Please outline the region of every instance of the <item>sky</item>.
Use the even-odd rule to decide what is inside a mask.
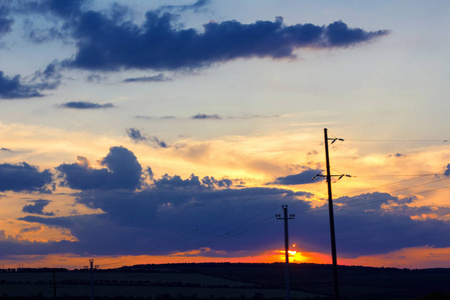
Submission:
[[[207,262],[283,262],[283,222],[275,218],[285,204],[296,217],[288,222],[292,262],[331,263],[327,184],[321,175],[325,175],[324,128],[328,129],[330,140],[330,150],[338,264],[382,267],[421,268],[450,267],[450,153],[449,149],[450,41],[450,3],[446,1],[363,1],[233,0],[123,1],[85,0],[1,0],[0,11],[0,265],[5,268],[46,266],[51,267],[83,268],[91,257],[102,268],[152,263]]]

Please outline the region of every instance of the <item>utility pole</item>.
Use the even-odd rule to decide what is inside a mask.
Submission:
[[[331,179],[330,164],[328,144],[329,139],[328,137],[327,128],[325,128],[324,131],[325,146],[326,160],[326,165],[327,173],[326,177],[328,188],[328,200],[329,210],[330,232],[331,238],[332,258],[333,266],[334,284],[334,288],[335,300],[339,300],[339,290],[338,277],[337,262],[336,243],[334,222],[333,205],[332,198]],[[334,138],[332,142],[333,144],[337,140],[343,141],[343,139]]]
[[[90,265],[90,296],[91,300],[94,300],[93,291],[93,287],[94,285],[93,280],[94,264],[93,266],[94,259],[89,259]]]
[[[292,214],[288,217],[288,205],[282,205],[283,211],[283,216],[282,218],[280,214],[276,215],[277,220],[284,220],[284,224],[285,246],[285,274],[286,296],[286,300],[290,300],[290,290],[289,269],[289,244],[288,225],[288,221],[289,219],[293,219],[296,215]]]

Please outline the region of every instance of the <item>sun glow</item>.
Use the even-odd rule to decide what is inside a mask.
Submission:
[[[299,263],[307,262],[311,261],[311,257],[307,256],[303,253],[295,250],[288,250],[288,254],[289,260],[290,262]],[[279,262],[285,261],[285,250],[276,250],[275,252],[278,254],[274,255],[275,261],[281,261]]]

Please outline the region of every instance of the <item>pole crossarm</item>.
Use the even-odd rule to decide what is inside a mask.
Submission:
[[[295,214],[289,214],[289,216],[287,216],[287,210],[287,205],[282,205],[283,210],[285,210],[286,212],[283,216],[279,214],[276,215],[276,218],[279,220],[284,220],[293,219],[295,218]]]
[[[352,177],[352,175],[346,174],[337,174],[335,175],[331,174],[328,176],[333,177],[339,177],[338,180],[342,179],[344,177]],[[315,180],[315,178],[320,177],[327,178],[327,175],[324,175],[320,173],[316,175],[310,180]]]
[[[344,141],[344,139],[340,138],[327,138],[327,141],[330,140],[332,141],[331,144],[335,143],[337,141]]]

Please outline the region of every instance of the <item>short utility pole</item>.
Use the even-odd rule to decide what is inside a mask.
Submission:
[[[94,267],[93,265],[94,259],[89,259],[90,265],[90,296],[91,300],[94,300],[93,291],[93,285],[94,287],[93,278]]]
[[[288,218],[288,205],[282,205],[283,211],[283,218],[280,214],[276,215],[277,220],[284,220],[284,224],[285,246],[285,274],[286,296],[286,300],[290,300],[290,290],[289,269],[289,246],[288,225],[288,219],[292,219],[296,216],[294,214],[290,214]]]
[[[90,265],[84,267],[85,270],[89,268],[90,272],[90,299],[93,300],[94,300],[94,291],[93,293],[94,287],[94,280],[93,276],[94,274],[94,270],[98,269],[100,267],[97,265],[94,266],[94,259],[89,259],[89,261]]]

